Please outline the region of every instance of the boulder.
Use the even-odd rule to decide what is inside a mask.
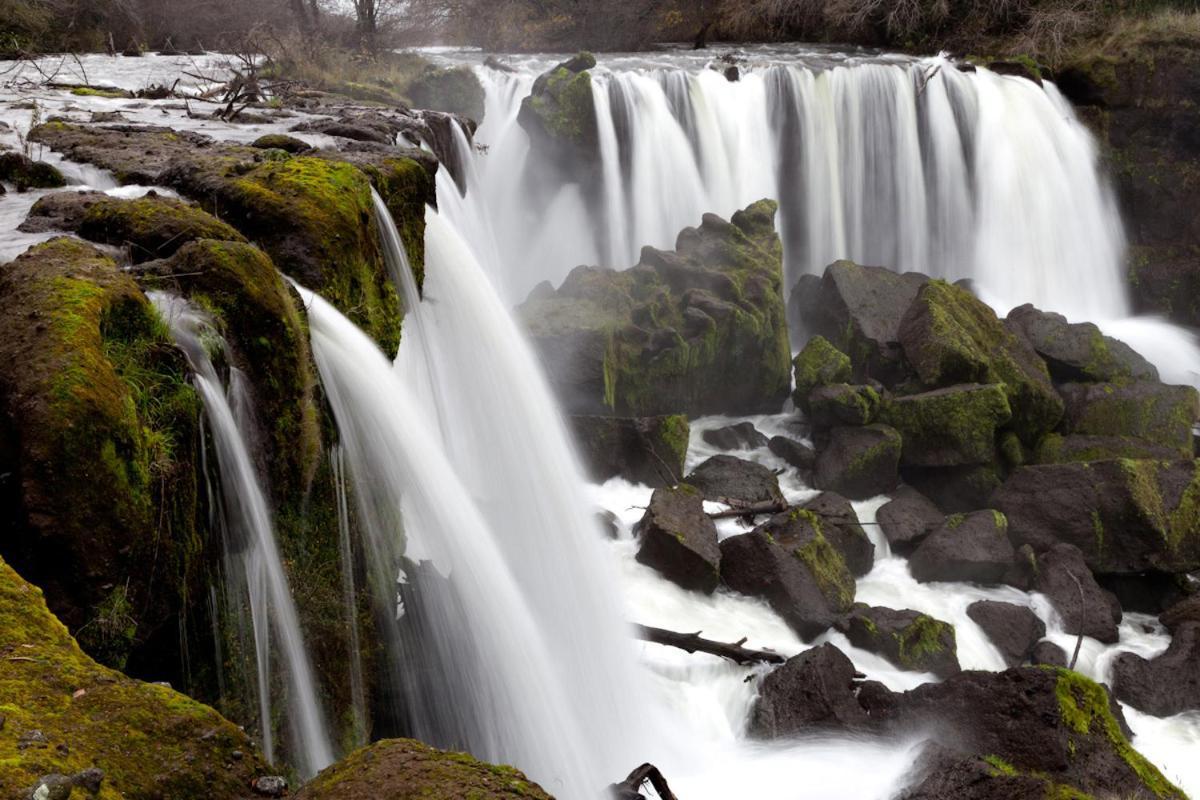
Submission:
[[[1033,445],[1045,433],[1054,429],[1063,415],[1063,402],[1054,389],[1046,366],[1030,344],[1005,328],[992,309],[965,290],[941,281],[932,281],[923,285],[899,325],[898,336],[905,355],[924,385],[934,388],[973,383],[1003,385],[1012,416],[1010,426],[1026,444]]]
[[[768,442],[768,449],[772,453],[786,462],[794,468],[802,472],[810,472],[815,466],[816,455],[813,449],[799,441],[783,436],[773,436]]]
[[[1068,657],[1062,647],[1048,640],[1043,640],[1036,643],[1030,653],[1030,663],[1035,666],[1044,665],[1064,668],[1068,666]]]
[[[902,555],[909,555],[924,539],[930,532],[943,523],[945,516],[935,505],[912,487],[902,485],[888,502],[877,511],[876,519],[893,552]]]
[[[462,115],[478,123],[483,121],[485,110],[485,92],[483,86],[473,70],[465,66],[446,68],[429,65],[408,85],[408,95],[417,108],[430,109]]]
[[[1070,323],[1060,314],[1041,311],[1027,304],[1010,311],[1005,321],[1007,327],[1026,339],[1046,362],[1052,378],[1057,383],[1078,381],[1126,383],[1132,381],[1148,381],[1157,382],[1159,377],[1157,369],[1125,343],[1104,335],[1094,323]]]
[[[1003,580],[1013,561],[1015,553],[1007,535],[1008,523],[1003,514],[991,509],[965,514],[954,514],[932,531],[916,549],[909,560],[909,567],[913,577],[922,582],[941,581],[959,581],[983,584],[998,584]]]
[[[316,776],[295,795],[296,800],[414,800],[429,798],[471,798],[475,800],[553,800],[551,796],[517,769],[478,761],[469,754],[441,751],[413,739],[385,739],[355,751]]]
[[[996,460],[996,431],[1012,417],[1004,388],[999,384],[984,385],[959,385],[913,395],[895,397],[886,404],[880,416],[881,421],[897,429],[903,438],[902,464],[924,467],[945,467],[990,463]]]
[[[1006,473],[1000,465],[995,463],[954,467],[903,467],[901,473],[904,481],[923,494],[945,513],[966,513],[989,506],[992,495],[1003,484]]]
[[[1104,575],[1097,577],[1097,582],[1108,593],[1117,598],[1123,610],[1153,615],[1162,614],[1174,605],[1191,596],[1197,589],[1191,577],[1185,574],[1173,574],[1154,571],[1137,574]]]
[[[1046,435],[1039,443],[1033,455],[1033,463],[1052,464],[1120,459],[1145,459],[1168,460],[1178,458],[1179,450],[1149,441],[1127,436],[1101,436],[1081,434],[1067,434],[1050,433]]]
[[[900,610],[856,604],[853,611],[837,625],[854,646],[880,655],[902,669],[920,672],[929,672],[941,678],[946,678],[960,671],[956,653],[956,639],[953,625],[912,610]]]
[[[673,486],[682,478],[688,446],[690,427],[683,414],[642,418],[587,416],[573,416],[568,419],[578,450],[589,475],[593,480],[603,481],[616,476],[655,488]]]
[[[859,426],[871,423],[878,413],[881,402],[878,392],[870,386],[857,386],[841,383],[818,387],[809,394],[808,403],[808,416],[814,430],[826,430],[838,426]]]
[[[762,532],[753,531],[725,539],[720,543],[721,561],[721,580],[728,588],[746,595],[763,599],[799,635],[806,640],[811,640],[831,627],[839,615],[830,605],[820,582],[802,560]],[[831,548],[822,553],[827,556]]]
[[[811,338],[792,361],[795,386],[792,396],[796,406],[807,413],[809,398],[813,390],[824,386],[847,383],[851,380],[852,368],[849,357],[832,345],[827,339],[819,335]]]
[[[909,785],[897,796],[895,800],[1044,800],[1049,797],[1078,796],[1074,794],[1063,795],[1069,788],[1035,775],[1021,775],[1007,762],[995,755],[977,756],[965,756],[937,743],[929,743],[923,749],[913,769]]]
[[[7,797],[18,797],[20,788],[53,783],[78,798],[95,795],[132,798],[201,797],[217,800],[242,800],[252,779],[267,772],[266,764],[245,732],[211,709],[163,685],[139,682],[102,666],[84,654],[63,625],[48,610],[40,591],[0,560],[0,652],[11,654],[0,660],[0,685],[4,685],[3,736],[0,740],[0,783]]]
[[[854,578],[841,552],[831,543],[821,519],[817,514],[809,510],[797,508],[776,515],[758,527],[754,531],[785,550],[802,562],[817,583],[830,608],[839,613],[848,612],[853,604],[856,587]]]
[[[860,577],[869,573],[874,564],[874,545],[863,529],[851,504],[847,499],[833,492],[823,492],[802,504],[803,509],[816,515],[825,537],[841,555],[852,575]]]
[[[1082,551],[1089,567],[1098,574],[1133,574],[1156,570],[1169,573],[1187,572],[1200,568],[1200,468],[1194,460],[1170,461],[1139,460],[1118,460],[1030,466],[1017,470],[993,495],[991,503],[1009,518],[1011,539],[1017,544],[1027,543],[1040,551],[1060,542],[1072,543]]]
[[[1004,602],[981,600],[973,603],[967,608],[967,614],[984,632],[1001,653],[1008,667],[1018,666],[1028,659],[1034,647],[1047,631],[1045,625],[1029,607]]]
[[[1114,695],[1121,701],[1149,714],[1162,717],[1200,709],[1200,622],[1185,622],[1174,628],[1170,644],[1166,651],[1150,660],[1131,652],[1120,653],[1114,660],[1112,667]]]
[[[283,134],[266,134],[254,140],[249,146],[260,149],[275,149],[294,154],[302,153],[312,149],[307,143],[297,138]]]
[[[706,443],[723,450],[749,450],[767,446],[769,440],[749,422],[744,422],[706,431],[701,436]]]
[[[904,365],[904,355],[899,345],[900,322],[920,289],[930,279],[916,273],[899,274],[882,267],[861,266],[849,261],[837,261],[826,268],[808,321],[812,330],[828,339],[833,346],[849,356],[853,366],[853,377],[860,382],[871,378],[889,386],[905,379],[908,373]]]
[[[635,533],[641,538],[636,560],[657,570],[667,578],[686,589],[710,594],[717,586],[720,579],[721,550],[717,543],[717,533],[714,523],[704,512],[700,493],[690,485],[682,484],[676,487],[655,489],[645,515],[635,528]]]
[[[1038,555],[1034,584],[1034,590],[1046,595],[1062,617],[1065,632],[1069,634],[1082,634],[1108,644],[1118,641],[1117,623],[1122,619],[1118,603],[1115,614],[1110,597],[1097,583],[1089,570],[1079,549],[1069,544],[1060,544]]]
[[[597,157],[599,145],[598,126],[592,91],[591,69],[595,67],[595,59],[589,53],[580,55],[560,64],[538,77],[529,95],[522,101],[517,120],[536,146],[560,164],[565,165],[578,161],[587,163]]]
[[[67,185],[66,180],[56,167],[45,162],[35,161],[20,153],[12,152],[0,152],[0,181],[14,184],[17,192],[24,192],[30,189],[58,188]]]
[[[747,732],[754,738],[785,738],[832,729],[838,732],[868,728],[872,721],[856,698],[854,665],[837,647],[826,643],[791,658],[765,676],[759,684],[758,695],[751,710]]]
[[[851,499],[864,499],[891,491],[899,483],[898,468],[902,446],[901,438],[897,430],[885,425],[874,424],[861,427],[838,427],[831,430],[829,441],[818,453],[815,468],[814,485],[820,489],[834,491]]]
[[[784,503],[776,474],[766,466],[729,455],[719,454],[706,460],[685,478],[685,482],[697,488],[706,500],[734,506],[742,506],[761,503]]]
[[[714,414],[778,413],[790,389],[789,350],[782,296],[782,251],[773,223],[777,207],[773,201],[760,201],[734,214],[730,222],[708,213],[699,227],[682,230],[672,253],[645,248],[639,264],[625,271],[578,266],[555,292],[537,291],[518,309],[558,395],[570,413],[640,415],[685,413],[692,417]]]
[[[29,233],[39,233],[52,231],[71,232],[77,231],[89,207],[95,203],[110,198],[102,192],[94,191],[64,191],[44,195],[35,202],[24,220],[18,225],[18,230]]]
[[[1156,383],[1114,384],[1075,384],[1061,385],[1060,392],[1067,405],[1062,428],[1066,434],[1131,437],[1172,449],[1178,457],[1190,457],[1194,454],[1192,429],[1200,414],[1200,396],[1195,388],[1188,386],[1168,386]]]
[[[1159,620],[1170,632],[1175,633],[1184,623],[1200,623],[1200,594],[1194,594],[1189,597],[1173,605],[1159,616]]]

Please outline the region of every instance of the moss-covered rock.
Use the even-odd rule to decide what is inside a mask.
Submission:
[[[847,384],[830,384],[813,390],[809,395],[808,410],[809,420],[814,430],[825,430],[840,425],[860,426],[869,424],[875,420],[880,408],[881,400],[879,393],[871,386],[854,386]]]
[[[1141,439],[1128,436],[1100,436],[1080,434],[1063,434],[1053,433],[1042,438],[1033,454],[1033,463],[1048,464],[1100,461],[1116,459],[1139,459],[1168,460],[1176,458],[1179,452],[1177,448],[1168,447]]]
[[[879,419],[899,431],[903,440],[902,463],[915,466],[938,467],[992,463],[996,458],[996,438],[998,429],[1010,420],[1011,412],[1003,386],[991,384],[954,386],[914,395],[895,397],[885,404]]]
[[[854,646],[880,655],[902,669],[932,673],[943,679],[959,672],[955,632],[953,625],[910,610],[901,610],[857,604],[839,627]]]
[[[557,291],[535,294],[519,309],[560,398],[572,413],[633,415],[777,412],[790,387],[788,342],[782,295],[782,251],[772,223],[777,207],[773,201],[759,201],[726,221],[708,213],[699,227],[682,230],[673,253],[645,248],[640,264],[623,272],[585,266],[573,270]]]
[[[168,797],[245,798],[250,781],[267,770],[245,733],[207,707],[167,687],[136,681],[98,664],[82,652],[63,625],[48,611],[40,591],[0,560],[0,676],[0,715],[5,721],[0,733],[0,784],[8,798],[36,788],[41,778],[47,774],[76,775],[88,769],[102,770],[97,800],[157,800]],[[72,796],[85,796],[82,788]]]
[[[925,385],[934,388],[963,383],[1002,384],[1012,413],[1011,428],[1031,447],[1045,433],[1055,428],[1063,413],[1063,402],[1051,384],[1048,369],[1030,344],[1006,329],[991,309],[964,289],[942,281],[930,281],[921,288],[899,326],[898,337],[907,358]]]
[[[630,481],[657,488],[674,485],[683,477],[690,432],[688,420],[684,414],[641,418],[590,416],[574,416],[568,420],[582,459],[593,480],[603,481],[618,475]]]
[[[297,794],[297,800],[432,800],[470,797],[474,800],[554,800],[548,794],[519,771],[511,767],[498,766],[479,761],[467,754],[440,751],[414,740],[394,739],[378,742],[355,752],[323,771]]]
[[[808,398],[813,390],[822,386],[849,383],[852,378],[851,360],[822,336],[818,335],[811,338],[793,360],[793,368],[795,387],[792,396],[796,406],[808,412]]]
[[[1052,377],[1056,382],[1087,381],[1126,383],[1135,380],[1158,381],[1158,370],[1122,341],[1104,335],[1094,323],[1070,323],[1060,314],[1043,312],[1027,304],[1010,311],[1005,321],[1006,326],[1025,338],[1046,362]]]
[[[599,140],[598,126],[592,92],[591,70],[595,65],[595,57],[585,53],[560,64],[537,79],[530,94],[522,101],[518,121],[538,146],[547,148],[552,158],[566,162],[593,157],[597,153]]]
[[[0,391],[3,409],[4,514],[9,535],[0,545],[4,556],[45,588],[51,606],[76,633],[87,650],[111,665],[123,665],[131,650],[161,634],[177,639],[176,615],[198,596],[202,542],[196,528],[199,401],[189,383],[185,358],[172,346],[165,327],[131,277],[92,247],[75,239],[60,238],[36,246],[0,270]]]
[[[473,71],[467,67],[442,68],[430,64],[413,79],[408,88],[408,95],[416,107],[437,110],[462,115],[476,122],[483,122],[485,108],[485,94],[483,86]]]
[[[6,152],[0,154],[0,180],[14,184],[19,193],[32,189],[61,187],[66,185],[66,180],[56,167],[45,162],[35,161],[20,153]]]
[[[838,613],[847,613],[853,605],[856,589],[855,579],[848,568],[842,555],[825,536],[821,519],[815,512],[802,508],[796,508],[776,515],[755,529],[755,533],[763,535],[801,561],[815,580],[831,609]]]
[[[1065,384],[1059,389],[1067,407],[1062,426],[1064,433],[1114,437],[1130,437],[1174,450],[1179,457],[1191,456],[1194,451],[1192,428],[1200,417],[1200,394],[1192,386],[1168,386],[1156,383],[1141,382],[1129,385],[1101,384]]]
[[[169,256],[184,245],[197,239],[213,239],[244,242],[245,238],[235,229],[196,207],[180,201],[151,193],[138,199],[103,198],[89,204],[81,219],[78,231],[81,236],[94,241],[127,247],[132,260],[136,263]]]
[[[307,143],[297,138],[283,134],[265,134],[252,142],[251,147],[267,150],[280,150],[292,154],[298,154],[313,149]]]
[[[885,493],[895,488],[899,480],[898,468],[902,450],[902,436],[894,429],[882,423],[858,427],[837,427],[831,431],[828,442],[818,451],[814,477],[814,487],[835,492],[851,499],[864,499]]]

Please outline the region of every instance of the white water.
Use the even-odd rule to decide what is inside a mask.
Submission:
[[[249,603],[254,636],[262,748],[268,761],[275,761],[272,696],[281,677],[286,683],[286,708],[283,713],[291,737],[290,760],[303,778],[311,777],[334,760],[332,746],[299,621],[277,545],[269,504],[247,447],[246,411],[249,407],[244,377],[232,366],[229,390],[224,388],[210,357],[210,348],[223,345],[209,319],[181,298],[153,291],[148,295],[167,323],[177,344],[186,354],[193,371],[193,382],[203,401],[217,455],[226,525],[230,538],[226,564],[236,564],[237,583],[247,596],[238,600]],[[276,647],[282,663],[274,668],[271,656]]]

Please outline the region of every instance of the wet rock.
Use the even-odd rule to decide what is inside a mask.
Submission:
[[[1189,576],[1181,574],[1173,574],[1154,571],[1138,574],[1114,575],[1104,575],[1097,577],[1097,581],[1104,590],[1116,597],[1124,610],[1153,615],[1157,615],[1166,611],[1173,605],[1191,596],[1197,590]]]
[[[997,584],[1002,581],[1014,558],[1014,549],[1007,536],[1008,523],[1003,514],[992,510],[984,510],[967,514],[953,515],[932,531],[913,553],[909,561],[909,567],[913,577],[922,582],[941,581],[959,581],[983,584]]]
[[[902,464],[924,467],[945,467],[990,463],[996,460],[996,431],[1012,417],[1003,386],[991,385],[958,385],[919,394],[896,397],[886,404],[880,416],[881,421],[897,429],[903,437]]]
[[[581,457],[591,478],[597,481],[603,481],[615,476],[656,488],[675,485],[681,479],[688,447],[689,425],[685,416],[678,415],[642,418],[586,416],[573,416],[568,419]]]
[[[842,554],[825,533],[825,525],[817,514],[806,509],[792,509],[776,515],[755,529],[754,533],[760,534],[801,561],[816,581],[830,608],[839,613],[848,612],[853,604],[856,588],[854,578]]]
[[[1030,653],[1030,663],[1035,666],[1042,665],[1061,667],[1068,667],[1067,653],[1058,645],[1048,640],[1041,640],[1035,644]]]
[[[74,787],[74,782],[70,777],[60,774],[50,774],[41,777],[23,796],[28,800],[69,800]]]
[[[1114,613],[1109,595],[1097,584],[1080,551],[1072,545],[1060,544],[1038,555],[1034,589],[1048,597],[1063,619],[1065,633],[1089,636],[1105,643],[1115,643],[1118,639],[1117,624],[1121,618],[1119,605]]]
[[[1195,461],[1118,460],[1097,462],[1028,466],[1015,471],[992,497],[991,504],[1009,517],[1011,539],[1017,544],[1027,543],[1039,551],[1063,541],[1081,549],[1090,568],[1098,574],[1137,574],[1149,571],[1180,573],[1200,569],[1200,513],[1195,485],[1200,484],[1200,470]]]
[[[765,466],[729,455],[719,454],[706,460],[685,478],[685,482],[697,488],[706,500],[734,506],[771,502],[784,503],[776,474]]]
[[[870,386],[854,386],[847,384],[831,384],[816,388],[810,394],[808,400],[808,415],[813,428],[817,430],[825,430],[842,425],[849,426],[867,425],[874,420],[879,411],[881,401],[878,392]]]
[[[176,199],[163,197],[152,192],[141,198],[133,199],[105,198],[89,203],[80,222],[78,232],[83,238],[126,248],[134,263],[168,257],[185,245],[198,239],[245,242],[245,238],[235,229],[198,208]]]
[[[899,274],[882,267],[861,266],[849,261],[837,261],[826,268],[808,322],[811,329],[829,340],[833,346],[850,356],[853,366],[853,376],[857,380],[875,379],[889,386],[904,379],[908,375],[899,341],[899,328],[901,320],[920,289],[930,279],[915,273]]]
[[[352,753],[323,771],[295,794],[296,800],[378,800],[383,797],[410,800],[418,798],[471,798],[479,800],[510,800],[517,797],[533,800],[552,800],[551,796],[515,768],[483,763],[466,754],[440,751],[413,739],[389,739],[380,741]]]
[[[297,138],[283,134],[266,134],[258,138],[251,143],[251,147],[262,149],[277,149],[293,154],[298,154],[313,149],[307,143]]]
[[[1019,774],[998,756],[966,756],[937,743],[926,744],[913,768],[911,782],[895,800],[1043,800],[1048,796],[1049,782],[1036,776]]]
[[[815,451],[810,447],[796,440],[783,436],[773,436],[768,443],[768,450],[802,473],[809,472],[814,468],[816,457]]]
[[[928,534],[945,520],[945,515],[930,501],[912,487],[902,486],[897,490],[892,499],[878,510],[876,519],[893,552],[902,555],[909,555]]]
[[[991,308],[964,290],[941,281],[932,281],[922,286],[898,327],[898,337],[905,355],[925,386],[935,388],[963,384],[999,384],[1003,386],[1012,415],[1010,426],[1028,445],[1035,444],[1041,435],[1055,428],[1063,413],[1063,402],[1054,389],[1046,366],[1030,344],[1004,327]]]
[[[841,555],[852,575],[859,577],[867,574],[873,566],[875,547],[863,529],[851,504],[847,499],[833,492],[823,492],[802,505],[803,509],[817,515],[824,536]]]
[[[996,601],[982,600],[972,603],[967,609],[967,614],[984,632],[1000,651],[1008,666],[1016,666],[1025,662],[1038,642],[1046,633],[1045,625],[1029,607]]]
[[[815,468],[814,485],[820,489],[834,491],[851,499],[864,499],[891,491],[899,483],[898,468],[902,445],[901,438],[897,430],[885,425],[874,424],[861,427],[840,427],[832,429],[828,444],[818,452]]]
[[[472,70],[467,67],[441,68],[430,64],[408,86],[408,95],[417,108],[430,109],[463,115],[477,122],[483,122],[485,110],[485,94],[483,86]]]
[[[800,558],[772,540],[761,531],[726,538],[720,543],[721,559],[721,580],[728,588],[746,595],[764,599],[781,618],[805,640],[811,640],[832,626],[838,617],[836,611],[831,608],[818,580]]]
[[[1005,324],[1032,344],[1035,350],[1046,362],[1053,380],[1060,383],[1076,381],[1093,382],[1158,381],[1157,369],[1125,343],[1104,335],[1094,323],[1070,323],[1060,314],[1041,311],[1027,304],[1010,311]]]
[[[404,127],[394,119],[384,114],[373,112],[346,113],[335,119],[319,119],[301,123],[291,128],[292,131],[321,133],[330,136],[365,142],[372,142],[386,145],[395,144],[397,135]]]
[[[928,498],[945,513],[966,513],[989,506],[992,495],[1004,482],[1005,472],[999,464],[984,464],[953,467],[906,467],[901,470],[903,479]]]
[[[1061,385],[1060,391],[1066,403],[1066,413],[1063,420],[1063,432],[1090,435],[1131,437],[1174,449],[1180,457],[1189,457],[1193,455],[1192,429],[1200,414],[1200,396],[1195,388],[1188,386],[1170,386],[1154,383],[1124,384],[1077,384]]]
[[[288,791],[288,784],[286,778],[276,775],[274,776],[262,776],[254,779],[251,785],[255,794],[260,796],[277,798],[286,796]]]
[[[590,54],[582,53],[539,76],[530,93],[522,102],[517,120],[536,144],[554,159],[563,164],[576,159],[594,158],[599,146],[598,125],[592,95],[591,69],[595,67],[595,59]]]
[[[705,431],[701,436],[706,443],[723,450],[748,450],[768,446],[768,438],[756,429],[751,422],[743,422],[732,425]]]
[[[911,610],[901,610],[857,604],[851,614],[839,623],[839,627],[854,646],[880,655],[902,669],[920,672],[930,672],[943,679],[960,671],[956,653],[956,639],[953,625]]]
[[[751,710],[748,732],[750,736],[758,738],[785,738],[830,729],[841,731],[869,728],[871,720],[856,698],[854,665],[838,648],[827,643],[793,657],[770,673],[761,681],[757,697]]]
[[[1146,713],[1162,717],[1200,709],[1200,623],[1188,622],[1175,627],[1168,650],[1156,657],[1148,660],[1134,653],[1120,653],[1114,661],[1112,668],[1114,692],[1118,699]]]
[[[24,221],[18,227],[19,231],[31,233],[39,233],[53,231],[74,232],[79,228],[87,211],[92,205],[109,197],[101,192],[90,191],[80,192],[67,191],[48,194],[40,198],[34,203]]]
[[[806,274],[800,276],[793,285],[788,297],[787,310],[787,321],[792,343],[795,349],[799,350],[802,344],[809,341],[811,332],[808,320],[814,316],[822,279],[820,275]],[[846,380],[850,380],[848,374]]]
[[[792,397],[797,407],[807,412],[809,398],[814,389],[833,384],[843,384],[851,381],[852,369],[849,357],[832,345],[827,339],[819,335],[811,338],[792,361],[795,385]]]
[[[674,488],[656,489],[645,514],[634,530],[640,538],[640,546],[636,557],[639,562],[655,569],[672,581],[686,589],[710,593],[717,587],[720,577],[721,551],[717,543],[717,531],[712,521],[703,511],[701,494],[692,487],[684,484]]]
[[[1042,87],[1042,78],[1039,69],[1036,64],[1027,63],[1023,61],[991,61],[988,65],[988,69],[998,74],[1024,78]]]
[[[619,535],[619,519],[616,514],[606,509],[597,512],[593,515],[598,528],[610,539],[617,539]]]
[[[1168,460],[1178,458],[1179,452],[1177,448],[1168,447],[1142,439],[1125,436],[1101,436],[1078,434],[1063,435],[1052,433],[1045,436],[1038,445],[1033,458],[1033,463],[1050,464],[1097,461],[1119,459],[1147,459]]]
[[[24,192],[30,189],[55,188],[65,186],[66,180],[56,167],[45,162],[33,160],[23,154],[12,152],[0,152],[0,181],[14,184],[18,192]]]
[[[1158,617],[1161,623],[1170,631],[1174,633],[1183,625],[1187,623],[1200,623],[1200,594],[1195,594],[1172,606]]]

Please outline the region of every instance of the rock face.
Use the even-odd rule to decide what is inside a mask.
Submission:
[[[1171,573],[1187,572],[1200,567],[1200,470],[1195,461],[1114,460],[1097,462],[1031,466],[1017,470],[993,496],[992,504],[1009,518],[1010,534],[1015,544],[1031,543],[1035,550],[1046,549],[1061,541],[1081,549],[1089,567],[1098,574],[1130,574],[1156,570]]]
[[[1046,633],[1045,625],[1029,607],[995,601],[981,600],[971,604],[967,610],[968,615],[985,633],[1000,651],[1008,666],[1018,666],[1028,659],[1035,646]]]
[[[793,657],[767,675],[760,684],[758,697],[752,707],[748,729],[749,735],[760,738],[783,738],[830,728],[842,731],[868,727],[870,721],[865,710],[857,701],[853,690],[855,669],[851,661],[833,645],[827,643]]]
[[[784,503],[776,474],[760,464],[731,456],[722,454],[711,457],[699,465],[684,481],[699,490],[706,500],[734,506],[742,506],[759,503]]]
[[[1098,436],[1079,434],[1063,435],[1055,433],[1043,437],[1034,454],[1033,463],[1054,464],[1073,462],[1086,462],[1119,459],[1137,460],[1141,459],[1162,460],[1178,459],[1179,448],[1168,447],[1141,439],[1125,436]]]
[[[1100,382],[1158,381],[1158,370],[1126,344],[1114,338],[1103,335],[1097,326],[1091,323],[1070,323],[1060,314],[1040,311],[1031,305],[1026,304],[1011,311],[1005,321],[1009,328],[1025,338],[1046,362],[1052,377],[1058,383],[1077,381]]]
[[[899,431],[903,439],[902,462],[907,465],[926,467],[944,467],[990,463],[996,460],[996,437],[998,428],[1009,421],[1011,413],[1003,387],[996,384],[983,385],[959,385],[913,395],[895,397],[884,409],[880,419]]]
[[[1142,711],[1161,717],[1200,709],[1200,622],[1187,622],[1174,629],[1170,645],[1164,653],[1149,660],[1133,653],[1120,653],[1113,662],[1113,685],[1115,697]]]
[[[656,488],[675,485],[682,477],[687,452],[690,428],[686,417],[678,415],[642,418],[576,416],[569,419],[578,449],[590,475],[594,480],[603,481],[615,476]]]
[[[876,518],[893,551],[902,555],[909,555],[925,537],[945,520],[945,515],[930,501],[911,487],[903,486],[895,494],[892,499],[878,510]]]
[[[776,203],[762,200],[726,220],[706,214],[700,226],[681,231],[673,253],[644,248],[640,264],[623,272],[593,267],[576,267],[556,291],[536,293],[519,309],[554,386],[568,410],[575,413],[647,415],[685,413],[692,417],[715,413],[742,414],[778,411],[790,387],[788,342],[781,289],[781,246],[773,225]]]
[[[415,800],[429,798],[476,798],[480,800],[552,800],[554,799],[517,769],[480,762],[467,754],[440,751],[418,741],[409,739],[388,739],[358,750],[321,772],[296,795],[297,800]]]
[[[918,581],[960,581],[984,584],[996,584],[1001,582],[1013,563],[1015,552],[1008,538],[1008,524],[1003,514],[990,510],[985,510],[963,515],[955,515],[948,518],[930,534],[916,549],[909,561],[909,569]]]
[[[955,630],[952,625],[912,610],[896,610],[857,604],[850,615],[838,625],[855,647],[877,653],[903,669],[921,672],[930,672],[943,679],[960,671],[957,658]]]
[[[203,797],[221,800],[242,800],[252,779],[268,770],[247,735],[211,709],[166,687],[134,681],[89,659],[45,606],[41,593],[0,560],[0,652],[15,654],[0,660],[0,685],[4,685],[4,728],[0,743],[0,784],[16,797],[23,787],[36,787],[47,774],[73,777],[65,792],[77,785],[76,797],[83,797],[91,785],[103,790],[102,797],[150,798],[167,797]]]
[[[701,494],[686,483],[674,488],[655,490],[643,519],[638,524],[636,529],[641,541],[636,560],[657,570],[669,579],[686,589],[710,593],[717,587],[720,577],[721,551],[717,543],[717,531],[712,521],[703,511]]]
[[[1154,383],[1140,383],[1121,385],[1096,383],[1092,384],[1066,384],[1059,388],[1067,406],[1062,429],[1067,433],[1103,436],[1127,436],[1175,450],[1178,457],[1191,457],[1193,453],[1192,427],[1200,413],[1200,394],[1191,386],[1170,386]]]
[[[895,487],[899,480],[898,469],[902,447],[901,437],[896,430],[886,425],[874,424],[860,427],[839,427],[832,430],[827,444],[818,451],[813,484],[818,488],[836,492],[851,499],[864,499],[888,492]]]

